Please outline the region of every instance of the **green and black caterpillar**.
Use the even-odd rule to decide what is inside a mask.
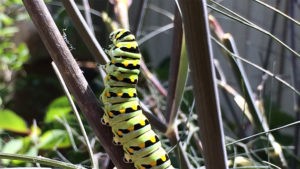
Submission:
[[[114,135],[113,142],[118,145],[122,145],[125,152],[124,157],[124,161],[128,163],[134,163],[135,169],[173,169],[169,157],[164,149],[163,149],[158,137],[153,131],[148,120],[144,115],[139,104],[139,100],[137,96],[137,92],[135,86],[138,80],[138,75],[140,72],[140,61],[141,55],[134,35],[127,30],[121,29],[111,33],[109,38],[112,42],[110,48],[107,52],[110,57],[111,61],[105,65],[105,70],[107,74],[104,82],[106,87],[101,96],[102,101],[105,107],[105,113],[101,121],[103,124],[111,126]]]

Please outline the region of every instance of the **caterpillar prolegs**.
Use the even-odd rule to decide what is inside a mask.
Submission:
[[[112,42],[108,51],[111,61],[105,65],[105,70],[107,74],[104,82],[106,87],[102,93],[101,98],[105,108],[105,113],[102,119],[102,123],[111,126],[114,135],[113,142],[118,145],[122,145],[125,153],[124,156],[124,162],[133,163],[136,169],[174,169],[166,152],[162,147],[158,137],[152,130],[148,120],[143,114],[139,102],[135,86],[137,82],[139,72],[141,55],[138,48],[138,45],[133,34],[132,34],[127,30],[121,29],[111,33],[109,38]]]

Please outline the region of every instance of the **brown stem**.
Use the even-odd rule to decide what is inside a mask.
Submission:
[[[62,76],[67,86],[77,102],[79,107],[85,116],[88,122],[97,136],[101,144],[105,150],[109,155],[111,159],[118,168],[127,169],[133,168],[133,165],[126,164],[122,161],[124,152],[121,147],[114,146],[112,142],[112,135],[111,130],[108,126],[103,126],[100,122],[101,117],[104,112],[101,108],[94,94],[89,86],[76,62],[72,56],[70,51],[53,20],[43,0],[23,0],[23,2],[45,45],[53,60],[62,74]]]
[[[183,22],[185,30],[186,43],[189,62],[194,89],[196,111],[198,115],[198,122],[200,127],[201,139],[203,146],[203,152],[205,160],[205,165],[206,169],[227,169],[227,159],[225,151],[223,131],[220,110],[218,94],[215,81],[215,73],[212,61],[213,60],[212,47],[210,39],[210,34],[208,26],[208,22],[206,4],[206,0],[191,0],[187,1],[183,0],[179,0],[183,18]]]

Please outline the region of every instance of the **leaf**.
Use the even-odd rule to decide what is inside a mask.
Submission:
[[[50,150],[57,148],[65,148],[71,146],[71,142],[69,138],[68,134],[65,130],[55,129],[54,130],[50,130],[46,132],[40,137],[38,147],[41,149],[52,149]]]
[[[0,110],[0,129],[10,130],[10,131],[22,133],[27,133],[28,130],[26,122],[19,116],[15,113],[13,111],[9,110],[5,109],[7,110]]]
[[[54,121],[56,121],[56,117],[63,117],[65,116],[72,110],[67,98],[68,97],[63,96],[56,99],[50,103],[49,108],[48,106],[48,111],[46,112],[45,121],[47,123]]]
[[[0,14],[0,21],[4,23],[5,25],[9,25],[13,23],[13,19],[6,15],[7,14],[1,13]]]
[[[21,150],[23,146],[23,140],[21,139],[13,139],[6,143],[1,151],[1,152],[6,153],[15,154]],[[2,159],[2,164],[7,165],[11,162],[10,161],[9,159]]]
[[[0,36],[11,36],[15,33],[18,32],[18,28],[14,27],[6,27],[2,29],[0,29]]]

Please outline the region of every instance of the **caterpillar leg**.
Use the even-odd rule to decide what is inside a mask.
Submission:
[[[101,119],[101,123],[104,125],[110,126],[109,119],[109,118],[106,114],[106,112]]]

